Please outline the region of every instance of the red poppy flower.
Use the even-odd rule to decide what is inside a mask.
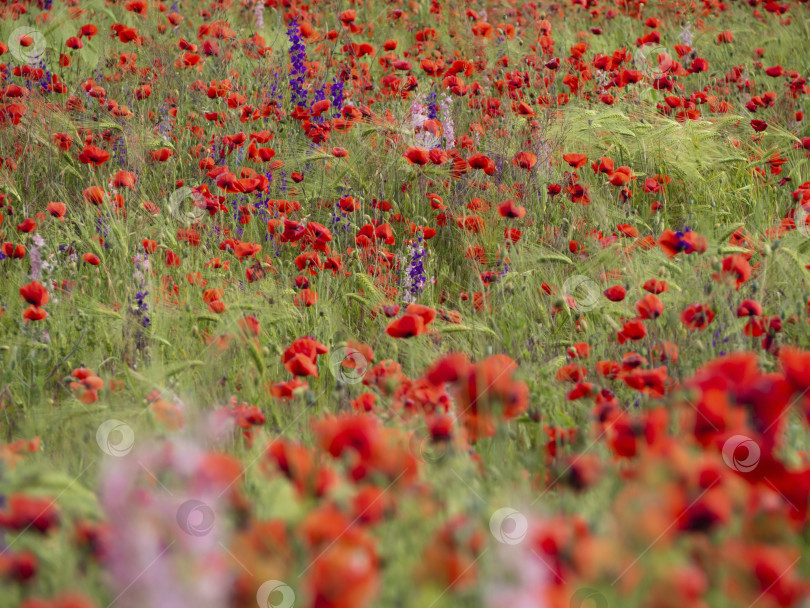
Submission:
[[[757,132],[763,132],[768,128],[768,124],[764,121],[757,119],[753,119],[750,123],[752,128]]]
[[[643,319],[654,319],[660,316],[663,312],[664,306],[660,299],[655,294],[647,294],[638,301],[635,306],[640,318]]]
[[[626,292],[625,288],[619,285],[613,285],[603,292],[606,297],[611,301],[616,302],[624,300],[626,296]]]
[[[181,261],[179,256],[171,250],[167,250],[165,256],[165,263],[167,267],[179,267]]]
[[[53,137],[53,142],[60,150],[64,151],[68,151],[72,147],[73,141],[69,135],[65,133],[56,133]]]
[[[233,252],[236,258],[240,260],[247,258],[251,258],[261,251],[261,245],[254,243],[238,241],[233,248]]]
[[[564,381],[577,383],[582,381],[587,374],[587,368],[573,362],[562,367],[557,370],[555,378],[557,381],[564,382]]]
[[[658,241],[658,245],[662,248],[668,257],[673,258],[679,253],[683,252],[688,255],[695,252],[702,253],[706,251],[707,247],[707,242],[705,238],[698,235],[694,231],[681,232],[677,232],[667,229],[662,234]]]
[[[532,118],[536,116],[536,112],[527,103],[523,102],[519,102],[516,106],[513,106],[513,110],[515,111],[517,115],[527,119]]]
[[[103,204],[107,196],[103,189],[97,186],[92,186],[87,188],[82,191],[84,199],[87,203],[93,204],[98,206]]]
[[[625,374],[623,378],[625,383],[630,387],[645,394],[657,398],[663,397],[667,393],[672,381],[669,377],[665,365],[653,370],[649,370],[635,369]]]
[[[149,213],[153,215],[160,215],[160,209],[153,203],[149,201],[143,201],[142,205],[145,210]]]
[[[410,146],[402,156],[407,159],[409,163],[423,166],[431,162],[429,151],[425,148],[418,146]]]
[[[317,377],[317,368],[315,364],[318,356],[325,354],[329,352],[327,347],[319,342],[311,338],[303,337],[295,340],[282,355],[282,361],[287,369],[296,375],[313,375]],[[307,370],[312,373],[297,373],[290,368],[301,370]],[[308,359],[313,365],[307,364],[303,359]],[[293,362],[299,355],[304,358]]]
[[[484,230],[486,223],[484,219],[477,215],[470,215],[457,218],[456,221],[459,227],[471,233],[478,234]]]
[[[563,158],[572,168],[576,169],[584,166],[587,162],[587,157],[585,154],[573,153],[565,154],[564,153]]]
[[[529,171],[534,167],[537,161],[537,158],[535,154],[528,152],[519,152],[511,161],[513,165],[522,169]]]
[[[44,309],[33,306],[29,306],[23,313],[23,318],[27,321],[37,321],[45,319],[49,315]]]
[[[670,362],[676,363],[678,359],[678,347],[673,343],[666,341],[653,347],[653,355],[655,359],[661,362],[672,361]]]
[[[170,149],[165,147],[149,152],[152,159],[158,162],[164,162],[173,156],[174,152]]]
[[[292,380],[284,382],[273,383],[269,388],[271,396],[277,399],[289,401],[296,395],[307,391],[309,387],[308,383],[298,376]]]
[[[619,233],[625,236],[633,238],[638,237],[639,234],[637,229],[631,225],[625,224],[618,224],[617,229]]]
[[[84,164],[91,164],[95,166],[100,166],[110,159],[110,154],[104,150],[90,144],[89,144],[79,153],[79,160]]]
[[[82,260],[85,262],[94,266],[98,266],[100,263],[100,258],[96,255],[90,252],[83,253]]]
[[[118,171],[110,181],[110,187],[117,188],[127,187],[134,190],[134,184],[136,180],[135,174],[127,171]]]
[[[568,347],[566,351],[569,357],[574,358],[581,359],[585,359],[590,356],[591,346],[587,343],[583,342],[579,342],[569,347]]]
[[[328,110],[331,106],[331,100],[322,100],[314,103],[311,108],[311,115],[314,117],[318,117],[324,112]]]
[[[64,217],[66,213],[66,205],[61,202],[49,202],[46,208],[50,215],[58,218],[62,221],[64,221]]]
[[[655,294],[659,294],[668,291],[668,285],[666,281],[662,281],[654,278],[651,278],[645,282],[642,286],[642,288],[650,293]]]
[[[596,369],[597,373],[609,379],[615,379],[622,373],[622,369],[619,363],[614,361],[605,361],[599,360],[596,365]]]
[[[721,32],[717,35],[717,39],[718,43],[733,43],[733,32],[726,30]]]
[[[32,281],[19,289],[20,295],[24,298],[26,302],[36,307],[41,307],[48,303],[49,299],[49,294],[45,287],[37,281]]]
[[[591,165],[594,173],[605,173],[611,176],[614,170],[614,161],[607,157],[601,157],[598,161],[594,161]]]
[[[310,307],[317,303],[318,299],[318,295],[315,291],[308,289],[303,289],[294,296],[294,302],[295,306],[299,307],[303,306],[306,307]]]
[[[4,242],[0,247],[0,251],[6,256],[13,259],[21,259],[25,257],[26,251],[24,245],[20,244],[16,244],[9,242]]]
[[[386,328],[386,333],[393,338],[408,338],[420,335],[425,333],[425,322],[423,317],[417,314],[407,314],[390,323]]]
[[[713,277],[717,282],[721,282],[727,277],[731,279],[734,283],[736,290],[751,277],[752,269],[748,261],[744,255],[740,254],[733,254],[723,259],[722,264],[722,273],[713,273]]]
[[[26,233],[30,233],[34,231],[37,226],[36,221],[32,218],[26,218],[23,222],[17,225],[16,228],[18,232]]]
[[[628,340],[637,341],[643,339],[647,334],[645,326],[642,320],[638,319],[625,322],[622,329],[617,334],[618,343],[623,344]]]
[[[50,498],[29,496],[24,494],[12,493],[8,498],[8,504],[5,510],[0,512],[0,526],[18,531],[22,531],[31,528],[41,533],[45,533],[58,526],[60,517],[56,507],[56,501]]]
[[[429,155],[431,162],[435,165],[441,165],[448,161],[449,157],[448,153],[438,148],[430,149]]]
[[[680,313],[680,317],[683,324],[689,329],[693,331],[698,330],[705,330],[715,317],[714,313],[706,304],[692,304]]]
[[[488,175],[494,175],[496,168],[494,161],[488,157],[480,153],[475,153],[468,158],[466,162],[471,168],[483,170]]]
[[[755,300],[747,299],[741,302],[737,309],[736,313],[737,317],[762,317],[763,311],[761,304]]]

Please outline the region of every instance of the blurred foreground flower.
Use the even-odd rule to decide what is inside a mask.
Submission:
[[[105,542],[106,567],[115,604],[121,608],[189,608],[203,606],[213,608],[227,605],[232,576],[226,554],[221,547],[228,534],[223,513],[229,499],[236,497],[235,482],[241,474],[240,464],[227,455],[204,451],[190,443],[171,441],[163,444],[142,446],[125,457],[108,460],[100,482],[100,501],[110,527],[110,533]]]

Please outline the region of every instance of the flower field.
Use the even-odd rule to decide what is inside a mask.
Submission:
[[[704,0],[521,2],[222,0],[3,0],[0,4],[0,608],[656,608],[810,608],[810,126],[808,122],[810,8],[807,2]]]

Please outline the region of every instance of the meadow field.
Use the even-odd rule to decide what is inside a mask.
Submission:
[[[570,1],[318,0],[1,0],[0,5],[0,608],[810,608],[810,127],[809,123],[810,11],[807,1],[575,0]]]

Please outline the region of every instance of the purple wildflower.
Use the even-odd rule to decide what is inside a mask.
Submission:
[[[419,298],[424,288],[427,279],[423,263],[426,253],[423,243],[423,238],[420,234],[417,241],[411,245],[411,258],[406,272],[405,283],[408,289],[404,299],[408,302],[416,302]]]
[[[431,119],[436,120],[438,117],[439,104],[437,102],[437,95],[434,90],[428,97],[426,106],[428,118]]]
[[[338,119],[340,116],[340,112],[343,107],[343,90],[344,84],[337,76],[330,87],[330,95],[334,112],[333,117]]]
[[[306,58],[306,48],[301,38],[298,22],[293,18],[288,27],[287,33],[291,46],[289,52],[292,69],[289,82],[291,91],[291,103],[293,106],[300,105],[305,105],[307,100],[307,93],[304,89],[306,70],[305,64]]]

